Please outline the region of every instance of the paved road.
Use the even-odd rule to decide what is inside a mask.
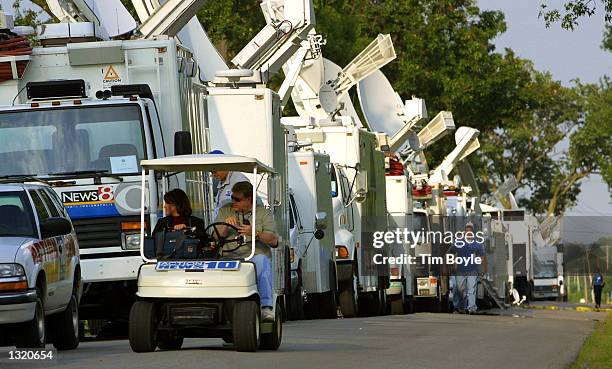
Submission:
[[[584,340],[593,329],[595,320],[605,319],[605,314],[592,312],[519,310],[514,316],[507,313],[500,316],[483,315],[477,316],[419,313],[414,315],[351,319],[286,322],[282,346],[278,352],[237,353],[217,339],[188,339],[182,350],[144,354],[132,353],[126,340],[85,342],[75,351],[60,353],[58,360],[40,365],[29,362],[19,368],[55,367],[80,369],[99,368],[119,369],[128,368],[182,369],[197,368],[262,368],[269,369],[318,368],[351,369],[380,368],[459,369],[498,368],[564,368],[574,360]],[[9,348],[3,346],[0,350],[0,368],[18,368],[6,360]]]

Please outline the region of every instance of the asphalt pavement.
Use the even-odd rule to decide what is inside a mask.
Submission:
[[[411,315],[331,320],[318,320],[286,322],[284,328],[283,343],[278,351],[262,351],[255,353],[238,353],[219,339],[188,339],[180,351],[160,351],[144,354],[132,353],[127,340],[98,341],[82,342],[77,350],[59,353],[55,360],[44,362],[11,362],[8,358],[10,347],[0,347],[0,368],[107,368],[111,369],[166,368],[178,369],[201,368],[225,369],[234,368],[290,369],[307,368],[361,369],[372,368],[467,369],[542,368],[565,368],[574,361],[584,340],[592,331],[596,321],[605,319],[606,314],[602,312],[558,311],[518,309],[504,312],[499,315],[464,315],[421,313]]]

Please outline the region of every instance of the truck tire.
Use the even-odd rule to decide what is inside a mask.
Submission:
[[[50,324],[54,338],[53,345],[57,350],[72,350],[77,348],[79,344],[79,322],[77,296],[73,294],[68,305],[64,311],[53,316]]]
[[[252,352],[256,351],[259,346],[260,336],[260,311],[257,303],[253,301],[239,301],[234,305],[233,318],[233,339],[234,345],[237,351],[243,351]]]
[[[276,304],[275,319],[273,325],[272,333],[262,334],[261,339],[260,348],[266,350],[276,350],[280,347],[282,340],[282,324],[281,307],[279,303]]]
[[[356,317],[359,312],[358,300],[357,295],[357,285],[356,262],[353,262],[353,275],[352,280],[339,283],[338,290],[338,303],[340,307],[343,317]]]
[[[405,305],[402,297],[401,294],[399,295],[395,295],[389,296],[390,304],[390,314],[393,315],[402,315],[405,313],[404,309],[404,305]]]
[[[336,296],[337,296],[337,289],[335,263],[332,261],[329,268],[330,273],[329,280],[330,287],[330,291],[319,294],[319,317],[322,318],[334,319],[337,318],[337,310],[338,304]]]
[[[289,301],[288,318],[291,320],[303,320],[305,315],[304,310],[303,287],[302,280],[302,276],[301,269],[298,269],[298,278],[297,283],[298,285],[295,291],[289,295]]]
[[[181,348],[184,340],[183,336],[177,331],[159,331],[157,335],[157,345],[160,350],[177,350]]]
[[[410,295],[405,297],[405,305],[404,309],[406,314],[414,314],[415,312],[415,303],[414,296]]]
[[[20,324],[16,339],[16,348],[44,348],[46,341],[45,316],[44,303],[42,299],[42,291],[38,288],[36,288],[37,296],[34,318],[31,321]]]
[[[158,322],[154,303],[146,301],[138,301],[133,304],[130,312],[129,327],[129,341],[131,347],[134,352],[150,352],[155,351],[157,344],[157,326]]]

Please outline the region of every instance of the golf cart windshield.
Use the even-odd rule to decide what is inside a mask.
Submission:
[[[231,155],[207,154],[196,154],[194,155],[182,155],[156,159],[141,161],[142,173],[142,185],[145,189],[145,171],[150,170],[168,175],[183,172],[195,172],[228,171],[252,173],[251,181],[255,190],[257,187],[257,175],[269,174],[273,176],[274,170],[253,158]],[[153,256],[160,254],[157,252],[152,255],[145,241],[144,227],[141,225],[141,256],[147,262],[157,262],[158,257]],[[255,250],[256,206],[256,196],[253,196],[253,202],[252,231],[250,239],[251,247],[251,252],[249,256],[243,259],[249,261],[254,255]],[[141,200],[141,224],[144,224],[145,195],[143,190]],[[160,257],[172,258],[177,250],[173,250],[169,255],[162,254]],[[225,240],[221,243],[230,242],[240,242],[237,240]],[[214,227],[215,223],[207,225],[207,229],[212,226]],[[162,181],[164,188],[163,192],[165,192],[165,181]],[[219,236],[219,231],[215,232]],[[219,242],[219,237],[215,238]]]

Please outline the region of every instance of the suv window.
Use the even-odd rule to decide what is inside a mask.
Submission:
[[[44,190],[40,190],[36,192],[38,192],[50,213],[51,217],[60,217],[60,214],[54,201],[50,198],[48,193]]]
[[[63,218],[69,219],[69,218],[68,214],[59,197],[55,191],[46,188],[45,192],[51,199],[56,206],[60,213],[60,216],[65,217]]]
[[[21,191],[17,192],[0,192],[0,237],[23,236],[27,237],[38,238],[37,232],[34,226],[35,222],[33,216],[29,200],[25,192]]]
[[[42,200],[36,191],[30,190],[29,189],[29,193],[32,198],[32,200],[34,203],[35,208],[39,218],[39,222],[46,219],[50,217],[50,216]]]

